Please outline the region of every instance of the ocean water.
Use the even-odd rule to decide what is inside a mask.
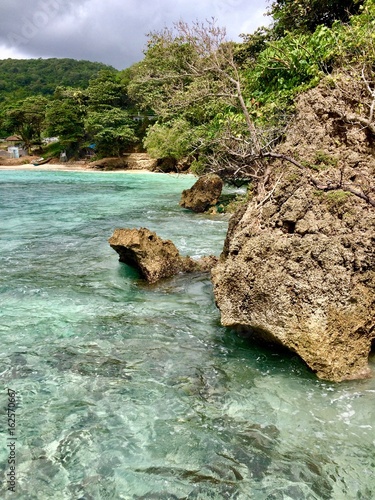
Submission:
[[[151,286],[142,281],[135,271],[120,263],[107,241],[116,227],[147,227],[175,243],[183,254],[198,256],[221,251],[228,221],[223,216],[196,215],[178,207],[181,190],[193,185],[193,177],[143,174],[0,171],[0,388],[2,411],[0,415],[0,497],[20,500],[159,499],[350,500],[375,498],[375,379],[337,384],[317,380],[298,357],[257,347],[221,326],[208,275],[182,275]],[[12,399],[10,390],[15,392],[16,407],[13,414]],[[15,482],[15,492],[8,491],[11,477]]]

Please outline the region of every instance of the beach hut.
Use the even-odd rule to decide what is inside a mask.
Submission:
[[[14,145],[19,144],[19,145],[23,144],[23,141],[21,137],[16,135],[13,135],[8,137],[4,140],[7,142],[14,143]]]
[[[24,142],[20,136],[16,135],[13,135],[6,138],[5,141],[12,144],[12,146],[8,148],[8,154],[9,152],[11,158],[18,158],[26,153],[23,148]]]

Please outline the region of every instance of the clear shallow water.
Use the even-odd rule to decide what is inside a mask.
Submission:
[[[121,263],[107,242],[115,227],[149,227],[163,237],[172,239],[183,254],[196,256],[220,252],[227,227],[226,219],[192,214],[177,207],[181,191],[194,183],[192,177],[142,174],[29,172],[0,171],[0,382],[2,407],[6,410],[8,386],[17,392],[16,495],[6,491],[8,429],[5,413],[0,420],[1,439],[0,454],[0,498],[35,499],[252,499],[259,500],[320,499],[374,499],[375,432],[374,427],[375,379],[334,385],[317,380],[297,357],[254,348],[221,325],[208,277],[199,275],[179,276],[150,287],[137,278],[136,273]]]

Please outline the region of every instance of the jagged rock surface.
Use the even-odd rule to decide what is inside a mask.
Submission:
[[[194,185],[189,189],[183,191],[180,204],[183,208],[191,209],[195,212],[205,212],[210,207],[217,203],[221,194],[223,186],[223,181],[217,174],[209,174],[200,177]]]
[[[109,241],[110,245],[119,255],[119,260],[124,263],[137,269],[144,278],[150,283],[154,283],[163,278],[167,278],[182,272],[208,272],[217,262],[217,258],[213,256],[204,257],[196,261],[188,256],[185,257],[180,255],[178,250],[171,240],[162,240],[156,233],[144,228],[138,229],[116,229]]]
[[[370,375],[368,361],[375,335],[375,210],[369,203],[345,191],[321,191],[310,182],[312,175],[325,185],[342,178],[348,183],[359,185],[364,189],[374,181],[375,161],[373,153],[374,137],[360,124],[343,122],[341,110],[355,109],[359,102],[347,94],[349,86],[342,83],[343,90],[321,86],[308,92],[299,99],[295,121],[288,134],[286,141],[279,149],[280,153],[304,159],[312,167],[302,170],[287,162],[274,163],[271,184],[274,188],[273,194],[263,203],[252,201],[245,206],[231,219],[221,261],[212,272],[216,302],[221,311],[222,323],[228,326],[239,327],[250,335],[268,342],[280,344],[297,353],[320,378],[336,381],[366,377]]]

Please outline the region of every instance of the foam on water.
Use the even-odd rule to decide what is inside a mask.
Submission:
[[[192,214],[178,207],[180,193],[195,181],[188,176],[0,171],[0,311],[0,375],[3,407],[7,407],[7,386],[17,392],[17,499],[218,499],[222,498],[267,500],[296,499],[369,499],[375,497],[374,469],[374,421],[375,379],[334,385],[317,380],[297,357],[256,348],[223,327],[213,299],[211,286],[207,276],[181,276],[150,286],[138,279],[137,273],[121,263],[107,242],[115,227],[148,227],[163,237],[172,239],[184,255],[220,254],[227,226],[226,218]],[[3,416],[0,452],[1,498],[15,498],[6,492],[7,457],[7,424]]]

